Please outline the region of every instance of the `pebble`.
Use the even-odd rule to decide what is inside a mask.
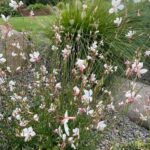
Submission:
[[[99,141],[98,149],[96,150],[106,150],[110,149],[113,145],[119,143],[126,144],[130,142],[136,141],[137,140],[141,140],[145,142],[149,137],[149,131],[146,129],[140,126],[133,122],[126,116],[125,116],[118,114],[114,114],[116,115],[116,119],[115,120],[111,119],[113,118],[111,113],[111,115],[107,114],[106,118],[107,118],[107,126],[108,126],[106,130],[102,133],[101,133],[102,135]]]

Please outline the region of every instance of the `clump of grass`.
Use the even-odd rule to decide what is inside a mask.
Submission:
[[[43,4],[39,3],[35,3],[37,4],[32,4],[27,7],[27,9],[31,11],[32,10],[36,10],[47,9],[47,6]]]
[[[105,61],[98,61],[93,69],[95,69],[97,73],[101,72],[100,68],[106,63],[111,64],[118,66],[119,74],[124,71],[124,62],[127,60],[132,60],[135,54],[135,51],[139,49],[141,52],[145,48],[148,37],[145,33],[144,29],[149,29],[147,21],[148,19],[148,7],[142,7],[141,12],[142,16],[138,18],[136,13],[137,7],[134,3],[127,3],[127,9],[123,10],[123,11],[116,14],[109,14],[108,11],[111,6],[109,2],[102,0],[85,1],[75,0],[77,1],[72,1],[66,4],[64,8],[60,12],[60,17],[57,21],[58,26],[62,26],[61,34],[62,40],[60,46],[60,50],[64,48],[64,45],[68,44],[73,45],[72,50],[72,58],[70,64],[74,64],[73,58],[80,57],[87,57],[88,49],[94,41],[98,42],[99,53],[100,53],[105,57]],[[129,30],[135,30],[137,34],[136,37],[129,41],[125,36]],[[120,16],[124,16],[123,17],[122,25],[118,28],[114,23],[115,18]],[[145,4],[139,4],[139,7],[143,6]],[[100,45],[101,42],[103,42],[103,46]],[[84,8],[84,5],[87,6],[87,8]]]

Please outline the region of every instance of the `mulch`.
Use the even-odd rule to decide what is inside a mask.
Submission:
[[[45,9],[34,10],[33,13],[34,11],[34,16],[47,16],[51,14],[51,12],[49,8],[43,8]],[[20,10],[22,15],[25,16],[30,16],[30,11],[28,9],[24,8]]]

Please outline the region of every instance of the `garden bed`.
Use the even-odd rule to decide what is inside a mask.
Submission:
[[[51,10],[48,8],[45,8],[43,9],[34,10],[33,12],[35,17],[36,16],[49,16],[51,14]],[[30,16],[31,11],[26,8],[22,9],[21,10],[21,14],[24,16]]]

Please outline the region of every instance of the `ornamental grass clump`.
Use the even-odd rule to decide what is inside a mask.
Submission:
[[[76,0],[68,3],[57,13],[58,17],[56,25],[53,29],[55,31],[56,41],[59,42],[59,51],[61,54],[61,50],[65,48],[66,45],[72,45],[70,59],[68,66],[69,71],[75,63],[74,59],[78,57],[86,58],[89,54],[89,49],[94,46],[98,49],[96,52],[92,51],[94,54],[97,61],[93,67],[93,70],[97,70],[95,71],[100,74],[102,66],[106,63],[113,65],[118,67],[119,75],[125,68],[124,62],[128,59],[132,59],[135,55],[135,51],[140,48],[140,52],[146,47],[148,36],[146,32],[149,28],[149,24],[147,23],[148,17],[148,13],[149,3],[145,2],[136,4],[132,2],[118,2],[118,4],[112,1],[112,7],[109,1],[102,0],[84,1]],[[138,16],[136,9],[143,16]],[[143,5],[145,6],[143,10]],[[90,59],[90,57],[87,58]]]

